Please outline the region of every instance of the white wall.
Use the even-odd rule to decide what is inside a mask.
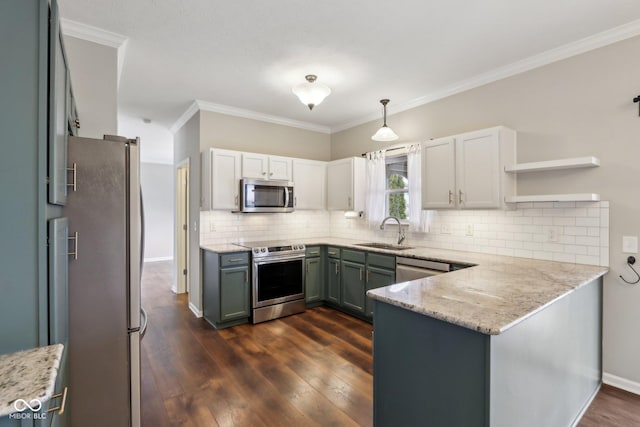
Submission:
[[[592,155],[601,158],[602,167],[592,169],[524,174],[518,175],[518,190],[519,194],[600,193],[610,204],[610,273],[604,277],[603,363],[607,378],[619,377],[631,382],[636,391],[640,393],[640,342],[637,331],[640,320],[640,285],[632,286],[621,281],[618,276],[632,274],[626,266],[627,254],[622,253],[622,235],[640,235],[640,199],[637,195],[640,172],[640,122],[638,106],[631,101],[639,93],[640,37],[635,37],[561,61],[390,116],[387,122],[403,141],[419,141],[497,125],[504,125],[518,131],[518,161],[523,162]],[[371,142],[370,137],[381,123],[374,121],[332,135],[332,158],[340,158],[379,148],[385,144]]]
[[[173,259],[174,215],[175,207],[174,194],[174,166],[169,164],[141,163],[141,179],[145,216],[145,262]]]
[[[103,45],[69,36],[64,36],[64,42],[68,60],[74,96],[76,101],[80,123],[79,136],[94,138],[101,138],[106,134],[116,135],[118,129],[117,120],[117,49]]]
[[[118,117],[118,134],[129,138],[140,137],[141,163],[173,164],[174,155],[173,148],[173,142],[174,138],[172,133],[164,127],[153,123],[144,123],[142,118],[119,114]]]

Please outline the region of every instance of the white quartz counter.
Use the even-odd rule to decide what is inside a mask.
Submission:
[[[545,261],[468,252],[417,247],[404,250],[389,250],[360,246],[361,241],[328,237],[295,239],[295,243],[303,243],[307,245],[332,245],[399,256],[452,262],[462,264],[474,264],[472,267],[422,279],[397,284],[372,290],[367,293],[371,298],[486,334],[499,334],[582,286],[608,273],[607,267]],[[216,252],[228,252],[248,250],[239,246],[229,245],[210,245],[202,248]]]
[[[25,406],[25,402],[35,409],[50,399],[52,395],[63,350],[63,344],[56,344],[50,346],[40,347],[23,351],[0,356],[0,417],[8,415],[22,409],[31,410]]]

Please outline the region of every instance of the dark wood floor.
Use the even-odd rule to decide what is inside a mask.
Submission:
[[[186,295],[176,295],[171,292],[171,262],[146,263],[143,276],[143,303],[149,315],[149,328],[142,345],[142,427],[181,426],[358,426],[373,425],[372,391],[371,325],[328,308],[318,307],[301,314],[256,325],[242,325],[217,332],[203,320],[195,318],[189,310]],[[640,426],[640,396],[604,385],[580,423],[580,427]]]

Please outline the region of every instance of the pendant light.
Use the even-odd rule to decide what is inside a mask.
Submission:
[[[311,111],[316,105],[321,103],[331,92],[330,88],[320,83],[316,83],[317,75],[306,75],[305,78],[308,82],[299,84],[292,89],[293,92],[303,104],[308,106]]]
[[[371,138],[371,140],[384,142],[389,141],[393,141],[399,138],[392,129],[387,126],[386,121],[386,107],[389,102],[389,99],[383,99],[379,101],[383,106],[383,115],[384,119],[383,121],[383,125]]]

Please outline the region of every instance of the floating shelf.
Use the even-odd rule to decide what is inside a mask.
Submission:
[[[600,167],[600,160],[596,157],[588,156],[586,157],[582,157],[562,159],[545,161],[514,164],[505,167],[505,172],[512,173],[519,173],[545,171],[580,168]]]
[[[576,194],[560,194],[540,195],[518,196],[507,197],[505,201],[507,203],[532,202],[553,202],[576,201],[600,201],[600,194],[592,193],[578,193]]]

